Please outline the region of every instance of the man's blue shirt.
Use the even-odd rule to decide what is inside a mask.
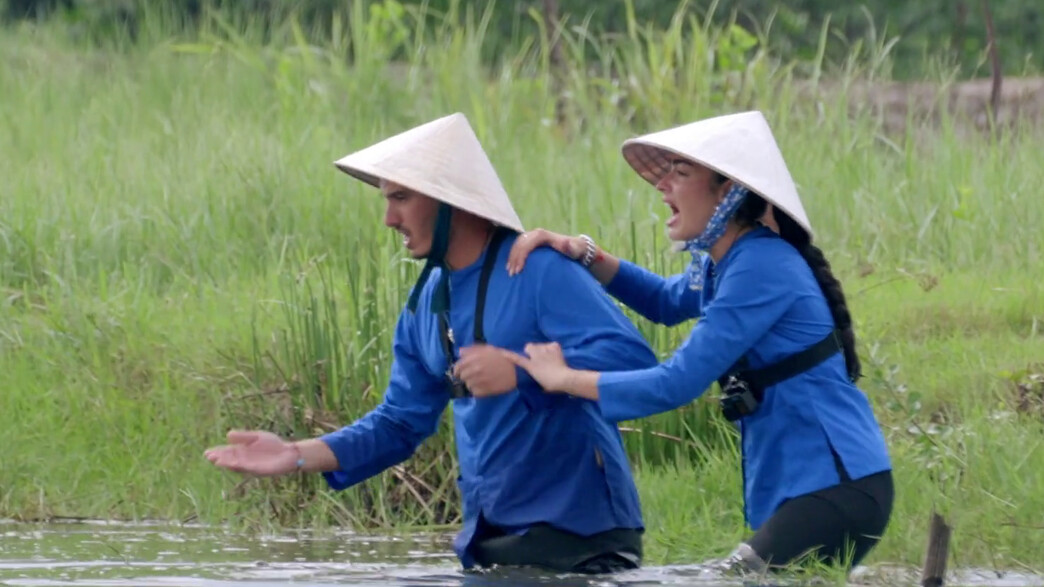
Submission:
[[[452,401],[464,519],[453,548],[466,568],[475,564],[468,552],[479,518],[508,532],[519,532],[540,521],[585,536],[615,528],[643,528],[637,492],[617,427],[604,418],[595,403],[545,391],[522,369],[517,369],[518,389],[503,395],[484,399],[450,399],[444,376],[447,364],[435,314],[430,311],[431,293],[440,273],[434,271],[425,284],[415,314],[403,309],[396,326],[390,380],[382,403],[355,423],[322,437],[336,455],[341,469],[324,475],[332,489],[345,489],[409,458],[426,438],[434,433],[444,407]],[[655,355],[633,325],[584,267],[548,248],[532,251],[521,274],[509,276],[505,268],[514,233],[502,242],[487,291],[483,330],[489,344],[521,353],[528,342],[559,342],[571,367],[604,371],[647,368],[656,365]],[[457,347],[472,345],[475,301],[484,253],[472,265],[452,272],[450,322]]]

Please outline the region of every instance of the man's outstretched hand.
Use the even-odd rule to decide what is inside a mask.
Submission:
[[[204,456],[215,465],[237,472],[259,476],[274,476],[292,473],[297,470],[297,462],[300,457],[300,451],[291,443],[270,432],[262,431],[246,431],[232,430],[227,435],[228,445],[213,447],[205,451]]]

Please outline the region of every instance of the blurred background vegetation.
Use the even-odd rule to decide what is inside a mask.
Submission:
[[[400,239],[383,227],[371,189],[332,170],[333,158],[449,111],[466,112],[528,225],[591,234],[609,249],[664,275],[685,267],[662,238],[662,205],[619,158],[619,142],[627,136],[741,108],[763,109],[773,126],[858,321],[868,394],[886,430],[898,472],[896,524],[877,559],[915,563],[923,554],[923,513],[935,508],[952,517],[961,563],[1009,569],[1040,560],[1044,533],[1027,531],[1044,510],[1044,411],[1041,261],[1044,250],[1041,145],[1044,81],[1014,78],[1040,72],[1040,0],[966,0],[848,4],[803,1],[520,0],[516,2],[289,0],[0,0],[0,247],[0,368],[6,383],[0,416],[0,518],[41,519],[62,515],[311,525],[312,520],[361,528],[460,523],[452,418],[412,459],[345,493],[326,492],[315,475],[257,482],[220,475],[199,455],[232,427],[262,428],[297,438],[338,428],[380,402],[387,379],[393,324],[420,266],[402,261]],[[682,409],[623,425],[652,529],[650,560],[698,561],[727,553],[742,536],[736,437],[710,393]],[[630,315],[662,358],[682,343],[689,328],[659,328]],[[984,108],[998,62],[1005,76],[996,128]]]
[[[686,2],[658,0],[383,0],[175,0],[161,4],[170,17],[190,31],[208,12],[216,11],[233,20],[266,21],[275,28],[293,13],[312,40],[321,43],[336,15],[349,22],[360,1],[372,15],[377,12],[391,22],[419,12],[438,20],[451,12],[469,13],[486,24],[485,58],[492,61],[501,55],[511,55],[547,21],[560,22],[571,32],[601,37],[627,33],[633,22],[664,29],[681,13],[691,14],[713,28],[737,24],[761,42],[770,44],[782,60],[807,61],[815,59],[822,46],[826,63],[842,61],[859,44],[890,45],[893,80],[923,79],[941,74],[962,78],[987,77],[991,71],[989,41],[996,38],[997,62],[1005,76],[1033,75],[1044,69],[1044,38],[1038,32],[1044,25],[1044,2],[1025,0],[870,0],[842,4],[833,0],[701,0]],[[115,34],[133,34],[142,14],[160,4],[146,0],[0,0],[5,23],[63,19],[77,26],[79,31],[99,41]]]

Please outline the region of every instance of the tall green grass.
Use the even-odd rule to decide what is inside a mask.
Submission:
[[[863,383],[889,436],[898,476],[897,516],[874,560],[919,561],[928,511],[938,507],[956,524],[954,545],[963,564],[1041,564],[1041,427],[1044,297],[1038,278],[1042,263],[1040,133],[1028,124],[987,134],[945,114],[938,126],[912,119],[904,135],[889,134],[867,109],[846,99],[847,84],[887,74],[887,43],[854,48],[847,63],[782,63],[741,28],[710,29],[681,10],[670,29],[656,32],[634,22],[624,38],[602,38],[575,21],[560,29],[565,65],[553,67],[546,41],[532,38],[491,64],[483,58],[483,14],[460,11],[434,26],[407,13],[368,11],[358,2],[352,20],[305,32],[291,19],[275,30],[213,16],[191,33],[167,22],[160,10],[147,18],[133,43],[125,37],[79,40],[60,24],[6,31],[0,41],[0,365],[7,384],[0,407],[0,515],[28,518],[64,515],[230,520],[245,526],[324,524],[398,528],[459,522],[450,419],[413,460],[346,492],[332,494],[314,477],[274,481],[244,480],[215,470],[200,454],[233,427],[263,427],[289,436],[308,437],[350,422],[379,401],[388,377],[392,328],[419,267],[403,257],[397,236],[381,226],[382,204],[375,191],[334,170],[333,159],[403,129],[454,111],[467,113],[527,226],[591,234],[610,250],[665,274],[682,270],[686,259],[667,250],[660,198],[623,163],[618,146],[628,136],[746,107],[765,110],[797,181],[819,242],[845,281],[869,375]],[[735,437],[714,411],[714,392],[681,411],[625,424],[625,440],[637,466],[649,526],[651,561],[686,561],[726,553],[742,535]],[[634,317],[659,354],[666,357],[688,331],[655,327]],[[830,92],[809,92],[817,79],[839,81]]]

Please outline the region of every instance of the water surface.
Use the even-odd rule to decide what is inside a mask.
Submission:
[[[527,570],[500,570],[482,573],[464,573],[450,551],[451,534],[369,535],[346,532],[326,532],[318,536],[304,531],[267,536],[242,535],[226,529],[207,526],[102,522],[28,524],[0,521],[0,584],[41,587],[62,586],[144,586],[235,587],[279,585],[442,586],[493,587],[545,585],[620,587],[655,585],[751,585],[699,565],[652,566],[611,576],[558,575]],[[1044,577],[1027,573],[962,570],[953,574],[947,585],[1002,587],[1044,586]],[[918,585],[917,569],[878,567],[854,571],[851,584],[870,585]]]

